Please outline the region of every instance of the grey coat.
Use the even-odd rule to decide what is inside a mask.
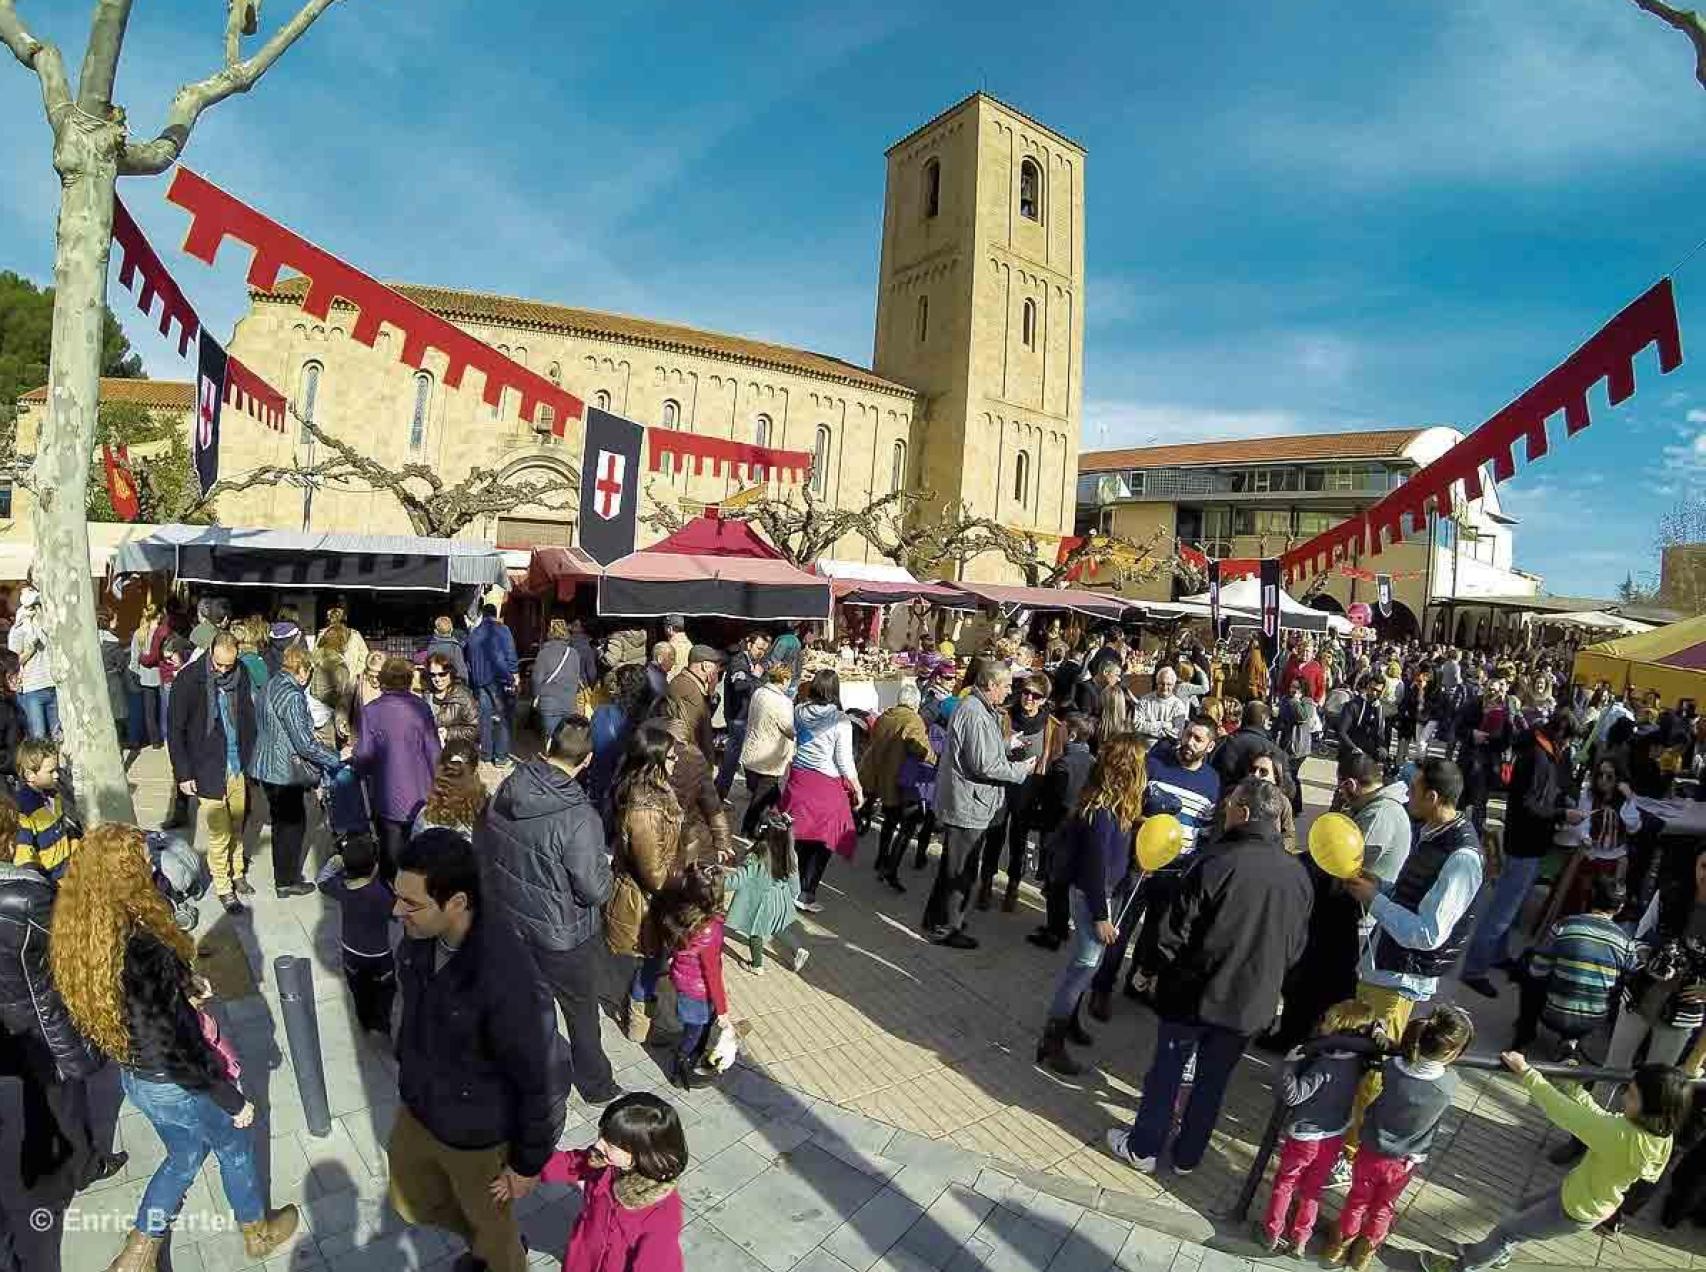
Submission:
[[[1029,766],[1008,758],[1001,717],[989,704],[980,690],[975,690],[963,699],[950,718],[946,748],[942,752],[936,786],[936,816],[943,824],[964,829],[984,830],[1000,816],[1005,804],[1005,785],[1022,781],[1030,771]]]
[[[532,686],[538,709],[542,714],[565,715],[573,713],[583,677],[580,656],[571,643],[565,640],[549,640],[541,646],[532,665]]]
[[[248,775],[264,783],[283,786],[301,785],[297,771],[301,766],[291,764],[292,756],[299,756],[321,771],[335,770],[341,762],[339,756],[316,739],[308,710],[305,689],[292,677],[281,672],[272,676],[257,696],[257,729],[255,750],[248,767]]]

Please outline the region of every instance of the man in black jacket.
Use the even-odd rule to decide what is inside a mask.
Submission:
[[[68,1176],[78,1191],[122,1169],[128,1154],[108,1152],[94,1125],[85,1081],[102,1067],[103,1059],[78,1031],[52,981],[48,958],[52,908],[56,890],[54,882],[38,868],[0,863],[0,1026],[21,1049],[26,1080],[38,1083],[71,1152]]]
[[[601,820],[578,779],[592,760],[591,724],[582,716],[570,716],[559,724],[547,744],[546,758],[522,763],[500,786],[474,836],[491,916],[509,926],[530,950],[544,983],[563,1011],[571,1048],[571,1077],[588,1104],[603,1105],[621,1094],[601,1046],[598,987],[603,960],[602,909],[612,894],[613,883]]]
[[[1506,803],[1502,867],[1470,940],[1459,983],[1487,997],[1499,996],[1487,973],[1506,959],[1506,940],[1538,876],[1543,860],[1551,851],[1555,832],[1562,822],[1572,794],[1572,747],[1574,716],[1561,709],[1519,743]]]
[[[246,773],[255,749],[256,719],[249,678],[238,665],[237,642],[229,632],[219,632],[213,640],[207,655],[188,664],[175,678],[170,699],[167,742],[174,778],[181,793],[197,800],[196,848],[208,858],[215,890],[228,913],[240,913],[245,909],[239,895],[252,895],[253,889],[246,879],[247,861],[243,832],[247,809]]]
[[[1210,763],[1219,776],[1223,787],[1230,789],[1248,775],[1250,764],[1258,754],[1268,753],[1276,748],[1269,730],[1271,715],[1268,703],[1255,698],[1243,705],[1239,730],[1220,744],[1211,757]]]
[[[1226,797],[1225,832],[1214,845],[1199,852],[1184,873],[1161,924],[1154,964],[1143,969],[1156,980],[1156,1010],[1160,1020],[1155,1051],[1144,1084],[1137,1117],[1129,1131],[1113,1128],[1106,1138],[1111,1154],[1143,1173],[1153,1173],[1171,1132],[1173,1111],[1187,1060],[1196,1055],[1196,1077],[1172,1152],[1174,1170],[1186,1174],[1198,1165],[1216,1123],[1230,1076],[1251,1035],[1271,1021],[1286,972],[1302,955],[1313,898],[1311,882],[1298,859],[1286,853],[1278,832],[1284,794],[1270,782],[1251,776]]]
[[[1358,692],[1346,702],[1336,723],[1341,744],[1350,746],[1377,759],[1384,759],[1386,724],[1380,696],[1382,685],[1378,678],[1371,673],[1364,676],[1358,687]]]
[[[555,1028],[550,1001],[535,978],[515,974],[529,956],[508,926],[482,911],[480,868],[469,841],[450,829],[430,829],[413,839],[400,854],[395,885],[397,914],[406,932],[397,956],[404,1009],[397,1044],[400,1105],[388,1147],[390,1202],[406,1222],[445,1228],[466,1240],[472,1257],[492,1272],[525,1272],[527,1262],[513,1203],[531,1192],[565,1125],[564,1095],[552,1079]]]

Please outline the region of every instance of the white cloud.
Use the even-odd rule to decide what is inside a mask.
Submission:
[[[1686,414],[1686,419],[1688,423],[1693,424],[1706,425],[1706,409],[1695,408],[1689,410]]]
[[[1091,400],[1084,403],[1083,449],[1092,450],[1182,442],[1259,437],[1315,431],[1306,428],[1304,420],[1294,412],[1277,409],[1229,410],[1168,404],[1106,400]]]
[[[1601,0],[1555,0],[1544,17],[1533,6],[1504,0],[1467,0],[1452,9],[1431,41],[1417,44],[1415,63],[1394,70],[1386,93],[1352,112],[1340,100],[1269,102],[1265,111],[1239,113],[1257,160],[1362,187],[1380,187],[1430,178],[1506,182],[1573,176],[1585,165],[1630,167],[1685,159],[1674,143],[1679,116],[1699,122],[1705,104],[1691,89],[1686,42],[1629,6],[1607,5]]]

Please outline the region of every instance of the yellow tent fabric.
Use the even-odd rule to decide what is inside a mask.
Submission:
[[[1640,692],[1657,692],[1664,703],[1673,704],[1686,697],[1706,704],[1706,614],[1648,632],[1623,637],[1586,647],[1577,654],[1572,677],[1576,682],[1590,687],[1604,680],[1618,693],[1630,687]]]

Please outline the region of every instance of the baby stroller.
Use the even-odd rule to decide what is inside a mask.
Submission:
[[[195,902],[206,895],[211,885],[210,873],[203,857],[181,838],[159,831],[147,833],[146,841],[156,887],[172,906],[174,921],[183,931],[193,931],[199,919],[199,911]]]

